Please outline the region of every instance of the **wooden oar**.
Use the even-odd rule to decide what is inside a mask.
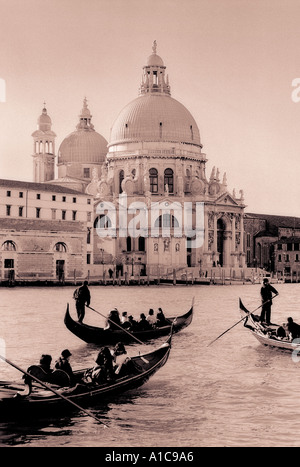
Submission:
[[[263,303],[254,310],[250,312],[249,311],[246,315],[233,325],[208,344],[208,346],[209,346],[216,341],[225,334],[237,325],[244,320],[250,315],[252,314],[264,305],[272,300],[278,296],[278,294],[276,294],[270,299]]]
[[[31,378],[61,398],[74,406],[81,411],[82,411],[88,415],[93,418],[98,422],[104,425],[104,427],[108,428],[108,426],[102,421],[97,417],[89,411],[80,406],[79,405],[63,395],[53,388],[33,375],[32,375],[1,355],[0,354],[0,359],[1,359],[25,375]]]
[[[112,320],[108,318],[100,312],[96,310],[90,306],[86,306],[90,309],[103,317],[118,327],[123,331],[127,333],[128,334],[139,343],[143,345],[147,344],[146,343],[141,341],[131,333],[124,328],[120,325],[116,323]]]

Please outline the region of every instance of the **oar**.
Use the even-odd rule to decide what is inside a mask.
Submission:
[[[146,343],[141,341],[131,333],[124,328],[118,324],[116,323],[112,320],[108,318],[100,312],[96,310],[90,306],[86,306],[90,309],[103,317],[118,327],[123,331],[127,333],[128,334],[139,343],[143,345]]]
[[[104,427],[108,428],[108,426],[93,414],[89,411],[83,408],[76,403],[61,394],[56,390],[50,386],[33,375],[32,375],[1,355],[0,354],[0,359],[1,359],[25,375],[31,378],[61,398],[74,406],[81,411],[94,418],[95,420],[104,425]]]
[[[244,320],[250,315],[252,314],[264,305],[269,302],[273,299],[279,295],[277,294],[270,299],[263,303],[254,310],[250,312],[247,314],[237,322],[229,328],[226,330],[216,338],[207,345],[209,346],[216,341],[226,333],[236,326],[237,325]]]

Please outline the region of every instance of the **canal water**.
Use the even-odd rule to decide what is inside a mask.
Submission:
[[[59,417],[21,420],[15,422],[13,413],[10,422],[0,422],[0,442],[1,446],[62,447],[177,447],[300,446],[300,364],[293,361],[290,354],[261,346],[240,323],[210,346],[210,342],[240,319],[238,300],[240,296],[250,311],[260,306],[259,285],[212,286],[205,286],[91,287],[92,307],[106,315],[112,306],[137,316],[151,308],[162,307],[167,316],[180,315],[187,311],[195,297],[194,318],[192,324],[180,333],[175,335],[169,360],[144,386],[113,398],[106,404],[93,409],[94,413],[108,425],[106,429],[84,413],[73,413]],[[66,306],[69,301],[72,315],[76,317],[72,295],[74,287],[38,288],[0,288],[1,343],[7,357],[24,369],[37,362],[42,353],[50,353],[55,361],[64,347],[72,351],[72,365],[74,369],[91,366],[98,349],[81,341],[66,329],[63,322]],[[279,295],[274,301],[272,312],[273,322],[284,322],[289,315],[300,322],[300,284],[277,284]],[[0,365],[1,380],[20,380],[20,373],[2,361]],[[164,341],[160,340],[143,346],[136,344],[127,347],[130,355],[150,350]],[[105,319],[88,309],[84,322],[102,327]]]

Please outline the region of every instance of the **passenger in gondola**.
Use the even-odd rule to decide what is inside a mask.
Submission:
[[[55,369],[63,370],[65,372],[69,375],[71,382],[74,377],[73,371],[71,366],[69,360],[72,354],[71,353],[68,349],[66,349],[61,352],[61,356],[58,359],[55,364]]]
[[[155,326],[157,322],[157,319],[154,314],[154,310],[153,309],[149,309],[149,310],[148,314],[146,318],[149,323],[152,327],[156,327]]]
[[[130,327],[130,324],[128,318],[127,313],[125,310],[122,314],[121,319],[121,323],[122,327],[126,329]]]
[[[166,318],[161,308],[158,309],[157,318],[157,326],[160,327],[170,325],[170,321],[166,319]]]
[[[38,365],[46,374],[50,374],[54,371],[51,369],[51,365],[52,359],[51,355],[45,354],[43,354],[40,359],[39,365]]]
[[[115,330],[120,328],[119,327],[121,326],[120,315],[118,310],[116,309],[118,308],[114,308],[109,314],[107,318],[105,329]]]
[[[300,325],[294,322],[292,317],[289,317],[287,321],[287,328],[289,335],[290,340],[292,340],[296,339],[300,337]]]
[[[103,347],[99,352],[95,360],[96,365],[86,371],[83,380],[88,383],[93,383],[102,384],[114,378],[113,357],[108,347]]]
[[[129,317],[128,315],[129,328],[127,328],[131,331],[132,331],[136,330],[137,326],[137,322],[133,317],[131,314]]]
[[[115,346],[112,352],[114,371],[116,375],[121,376],[124,374],[129,363],[130,359],[127,355],[127,352],[123,344],[124,343],[118,342]]]
[[[150,323],[146,320],[146,317],[144,313],[141,313],[140,315],[140,319],[137,323],[137,328],[135,328],[139,331],[145,331],[151,329],[152,329],[152,327]]]

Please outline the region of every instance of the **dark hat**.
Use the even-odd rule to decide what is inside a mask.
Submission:
[[[66,350],[63,350],[61,354],[63,358],[67,358],[71,356],[72,355],[70,351],[68,349],[64,349]]]
[[[264,278],[263,281],[263,283],[268,283],[269,282],[268,278]]]
[[[84,281],[84,285],[88,286],[86,285],[88,285],[88,281]]]

